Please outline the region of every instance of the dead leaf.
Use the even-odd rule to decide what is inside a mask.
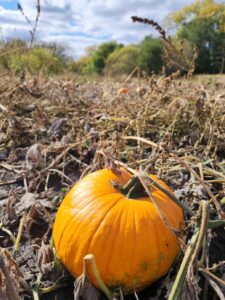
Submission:
[[[56,135],[59,134],[63,131],[64,131],[65,128],[68,122],[67,123],[67,119],[63,118],[59,118],[61,119],[56,119],[51,126],[48,131],[49,135],[50,134]]]
[[[26,168],[27,170],[31,170],[33,168],[39,167],[42,162],[43,162],[42,157],[42,153],[43,147],[42,145],[37,143],[37,144],[32,145],[28,150],[26,156]]]
[[[27,232],[31,238],[38,238],[42,237],[48,232],[51,225],[52,225],[52,221],[48,212],[44,206],[38,201],[37,201],[31,207],[27,217],[26,226]]]
[[[21,213],[31,208],[32,206],[36,201],[36,195],[33,193],[28,193],[30,192],[26,193],[21,197],[21,198],[19,202],[16,206],[16,209],[17,213]]]
[[[19,268],[17,264],[10,254],[6,249],[0,248],[0,299],[3,300],[19,300],[19,277],[20,273]]]
[[[49,273],[53,270],[54,264],[54,255],[52,247],[50,245],[46,245],[42,242],[41,248],[39,249],[38,254],[38,267],[41,273],[45,275]]]
[[[74,281],[74,300],[100,300],[100,293],[90,282],[87,276],[83,275],[82,275]]]

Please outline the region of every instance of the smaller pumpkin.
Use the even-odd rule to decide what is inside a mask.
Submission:
[[[121,88],[117,91],[117,95],[119,96],[128,94],[129,92],[128,88],[127,87],[123,87]]]
[[[121,169],[119,175],[108,169],[103,169],[90,174],[78,182],[65,197],[57,213],[53,229],[53,237],[57,255],[69,271],[76,277],[82,275],[83,263],[83,258],[91,252],[94,256],[101,276],[105,284],[110,288],[122,286],[127,293],[142,289],[166,274],[176,258],[180,248],[176,234],[170,229],[179,230],[183,219],[183,210],[167,196],[155,187],[152,188],[152,197],[171,228],[166,225],[160,216],[156,207],[148,196],[129,194],[131,199],[118,187],[126,185],[130,180],[132,176],[127,170]],[[149,176],[168,191],[172,193],[168,186],[154,175]],[[97,286],[94,278],[90,278],[93,284]]]

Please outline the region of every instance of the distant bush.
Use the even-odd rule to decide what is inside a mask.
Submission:
[[[76,63],[72,58],[68,58],[65,65],[67,71],[72,72],[74,72],[75,74],[76,70]]]
[[[71,70],[76,73],[80,75],[83,75],[88,74],[88,67],[90,59],[88,56],[83,56],[79,58],[80,59],[74,62],[73,63],[71,67]]]
[[[36,47],[38,48],[34,48],[31,53],[37,57],[42,62],[41,69],[43,69],[45,73],[50,74],[55,73],[53,74],[59,73],[63,71],[64,65],[62,58],[56,54],[55,54],[53,50],[48,48]]]
[[[27,50],[27,43],[25,41],[18,39],[14,39],[10,41],[8,41],[8,42],[4,44],[4,51],[7,52],[16,51],[16,53],[23,53],[26,48]]]
[[[64,67],[63,63],[61,58],[54,54],[52,50],[47,48],[38,47],[34,47],[30,52],[29,57],[27,51],[22,53],[17,54],[12,56],[10,60],[10,67],[12,71],[16,74],[19,74],[21,71],[26,70],[33,74],[40,72],[42,72],[46,74],[56,74],[62,72]]]
[[[32,75],[41,69],[41,61],[36,56],[31,53],[29,57],[29,59],[27,59],[27,55],[23,53],[24,54],[17,54],[12,56],[10,62],[10,68],[13,72],[13,73],[17,75],[21,73],[24,70],[28,70]]]
[[[0,66],[1,68],[6,70],[10,70],[10,65],[11,57],[15,55],[24,53],[24,52],[27,47],[27,43],[19,39],[15,39],[15,40],[10,41],[5,44],[6,43],[1,43],[0,48]]]
[[[118,49],[111,53],[108,57],[105,64],[105,70],[104,68],[105,73],[111,76],[123,74],[130,74],[138,64],[139,51],[140,51],[138,46],[130,45],[129,46]]]
[[[148,36],[141,42],[140,47],[139,64],[140,68],[150,74],[152,72],[158,73],[161,71],[163,64],[163,52],[164,52],[163,48],[163,44],[161,40]]]
[[[106,42],[102,44],[94,51],[90,52],[89,56],[90,60],[89,60],[87,65],[84,69],[84,72],[87,74],[97,73],[98,74],[102,74],[103,70],[105,66],[106,61],[109,55],[116,50],[124,46],[121,44],[117,44],[117,42],[113,41],[109,41],[111,42]]]

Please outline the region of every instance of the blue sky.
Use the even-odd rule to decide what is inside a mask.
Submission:
[[[4,7],[6,9],[12,9],[10,10],[14,9],[17,9],[17,3],[16,1],[12,1],[8,0],[10,1],[4,0],[6,1],[0,1],[0,6]]]
[[[41,6],[41,14],[37,30],[36,41],[47,42],[56,42],[68,46],[70,54],[74,57],[79,57],[84,55],[86,48],[92,45],[97,45],[107,40],[116,40],[121,43],[127,44],[140,42],[147,34],[157,34],[153,29],[148,26],[132,23],[130,17],[134,15],[145,17],[152,18],[162,24],[165,17],[171,12],[179,9],[184,6],[193,2],[193,0],[96,0],[40,0]],[[13,0],[4,0],[0,2],[0,27],[4,39],[17,38],[30,39],[30,32],[31,28],[22,15],[17,9],[17,1]],[[33,25],[36,14],[36,0],[20,0],[20,3],[23,8],[25,13],[29,18]]]

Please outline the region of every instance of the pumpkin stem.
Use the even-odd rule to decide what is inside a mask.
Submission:
[[[88,275],[88,264],[90,264],[90,267],[92,274],[94,277],[96,281],[98,286],[103,292],[107,297],[110,300],[114,299],[113,298],[112,293],[108,287],[105,284],[101,277],[96,263],[95,258],[93,254],[89,254],[85,256],[83,260],[84,264],[84,275]]]
[[[127,184],[122,187],[123,188],[119,187],[120,191],[129,198],[131,199],[135,199],[141,197],[148,197],[148,194],[145,188],[141,182],[139,178],[139,176],[135,175],[131,177],[131,178],[127,183]],[[150,187],[155,187],[167,196],[172,200],[179,206],[186,211],[187,214],[192,217],[194,214],[192,210],[184,203],[179,200],[175,195],[164,188],[152,178],[148,176],[144,176],[144,178],[142,174],[142,177],[148,181],[150,185]]]
[[[140,181],[138,176],[132,176],[130,180],[128,181],[126,185],[123,186],[120,190],[120,191],[130,199],[135,199],[140,197],[144,197],[148,196],[145,189]]]

